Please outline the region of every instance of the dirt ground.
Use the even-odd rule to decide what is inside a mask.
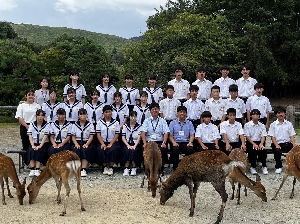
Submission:
[[[201,223],[206,224],[215,222],[221,203],[221,198],[212,187],[210,183],[201,183],[196,200],[195,217],[189,217],[190,200],[187,187],[183,186],[176,190],[173,197],[168,200],[164,206],[159,204],[159,194],[154,199],[146,188],[140,188],[141,181],[143,176],[140,171],[136,177],[123,177],[120,169],[111,177],[102,175],[99,170],[88,171],[88,178],[82,178],[81,184],[83,201],[86,211],[81,212],[76,187],[75,180],[71,181],[71,192],[68,205],[66,217],[60,217],[59,215],[63,208],[63,204],[58,205],[55,201],[57,191],[53,179],[45,183],[42,187],[35,203],[30,205],[28,202],[28,195],[25,196],[24,206],[19,205],[16,198],[6,198],[7,205],[0,205],[1,209],[0,223],[99,223],[103,224],[126,223],[158,223],[156,224],[179,223],[184,224]],[[295,195],[294,199],[289,199],[292,183],[292,179],[290,176],[279,194],[278,199],[274,201],[270,200],[279,186],[283,175],[274,174],[274,165],[273,156],[269,155],[268,159],[269,175],[261,175],[262,182],[267,190],[268,202],[262,202],[250,189],[248,192],[248,197],[241,195],[241,205],[236,205],[236,200],[227,202],[222,223],[226,224],[239,223],[268,223],[272,224],[287,223],[300,223],[300,205],[298,202],[300,198],[300,192],[298,183],[296,184]],[[18,132],[18,128],[0,128],[0,134],[1,138],[0,147],[0,152],[4,153],[10,149],[16,149],[20,148],[20,141]],[[19,175],[21,181],[27,176],[27,185],[31,180],[28,176],[28,169]],[[226,186],[227,193],[231,195],[231,186],[227,181]],[[16,166],[18,162],[16,155],[9,155],[14,159]],[[171,170],[163,178],[164,181],[170,175]],[[253,179],[255,178],[247,172],[247,176]],[[62,196],[66,195],[63,187],[62,192]],[[15,196],[15,190],[11,189],[14,196]],[[298,145],[300,143],[299,138],[297,138]]]

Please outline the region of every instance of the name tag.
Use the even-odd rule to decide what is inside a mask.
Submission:
[[[155,134],[153,134],[152,136],[151,134],[151,139],[156,140],[157,138]]]
[[[184,131],[179,131],[179,136],[184,136]]]

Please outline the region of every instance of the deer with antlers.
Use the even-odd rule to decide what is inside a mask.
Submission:
[[[23,205],[23,198],[24,198],[26,194],[25,187],[26,181],[26,177],[21,185],[18,176],[16,172],[15,166],[12,159],[10,157],[3,155],[5,154],[0,153],[0,182],[2,190],[2,201],[3,205],[6,205],[5,197],[4,192],[4,180],[5,180],[9,197],[13,199],[13,197],[10,191],[8,181],[8,177],[13,181],[13,185],[16,189],[16,192],[19,202],[20,205]]]
[[[66,194],[64,204],[64,208],[60,216],[64,216],[66,213],[67,202],[71,189],[67,180],[75,176],[77,183],[77,189],[79,196],[82,211],[85,211],[82,200],[81,195],[80,180],[81,163],[80,159],[77,154],[69,150],[65,150],[55,154],[51,155],[47,162],[46,166],[39,177],[34,176],[31,182],[27,188],[29,195],[29,203],[32,204],[36,198],[42,185],[48,180],[52,177],[55,179],[56,185],[58,192],[57,198],[56,200],[58,204],[61,203],[61,198],[60,194],[62,183],[66,189]]]

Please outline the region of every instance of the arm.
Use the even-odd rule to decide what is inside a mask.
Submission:
[[[246,136],[247,141],[251,144],[253,145],[253,149],[258,150],[259,148],[259,146],[252,140],[250,136]]]
[[[164,148],[168,147],[166,145],[166,141],[167,143],[169,133],[165,133],[164,135],[163,142],[161,147]]]
[[[93,140],[94,135],[90,135],[88,141],[81,147],[85,148],[89,148],[88,147],[91,143]]]
[[[101,146],[104,150],[106,150],[106,146],[102,138],[100,133],[97,133],[97,138]]]
[[[141,139],[141,137],[140,135],[136,141],[135,145],[133,146],[132,147],[133,150],[135,150],[139,143]]]
[[[188,142],[187,146],[193,146],[194,137],[195,135],[194,134],[190,134],[189,143]]]
[[[29,135],[29,139],[31,147],[35,150],[36,150],[36,146],[34,145],[34,141],[32,135]]]
[[[245,151],[246,150],[245,139],[244,135],[243,134],[239,136],[241,137],[240,138],[242,143],[241,148]]]
[[[28,131],[29,125],[27,125],[24,119],[24,118],[19,117],[18,119],[20,124],[26,128]]]
[[[281,149],[280,145],[278,144],[275,137],[273,136],[271,136],[272,143],[274,144],[276,148]]]
[[[269,127],[270,113],[268,112],[267,111],[267,115],[266,119],[267,117],[266,125],[265,126],[267,131],[269,128]]]
[[[199,137],[197,137],[197,140],[203,150],[207,150],[209,148],[207,147],[203,144],[203,143],[201,138]]]
[[[291,141],[293,145],[294,148],[297,144],[296,144],[294,136],[290,136]]]
[[[226,149],[227,151],[231,151],[232,147],[230,144],[226,133],[224,133],[223,135],[224,141],[225,139]]]
[[[250,117],[250,110],[247,110],[247,121],[249,122],[251,120]]]
[[[52,133],[50,136],[50,141],[53,147],[54,148],[58,148],[58,146],[55,141],[54,139],[54,135]]]
[[[170,133],[169,138],[169,139],[173,145],[173,146],[177,147],[175,146],[179,146],[177,142],[175,140],[172,133],[171,135]]]
[[[143,144],[144,149],[146,146],[146,142],[147,144],[146,139],[146,134],[143,130],[141,133],[141,136]]]
[[[117,140],[119,136],[119,134],[115,134],[114,138],[112,140],[107,146],[107,148],[111,148],[112,146]]]
[[[75,148],[78,149],[80,148],[80,146],[77,141],[76,138],[76,136],[74,135],[72,135],[72,141],[74,145]]]
[[[42,148],[48,137],[48,135],[44,135],[41,142],[39,146],[36,147],[37,150],[41,148]]]

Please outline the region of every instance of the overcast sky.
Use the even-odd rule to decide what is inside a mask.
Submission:
[[[155,13],[154,7],[160,9],[160,5],[164,6],[167,0],[0,0],[0,21],[4,21],[16,23],[24,23],[47,26],[67,27],[71,28],[80,29],[106,34],[115,35],[128,38],[140,35],[147,30],[146,23],[147,18]]]

